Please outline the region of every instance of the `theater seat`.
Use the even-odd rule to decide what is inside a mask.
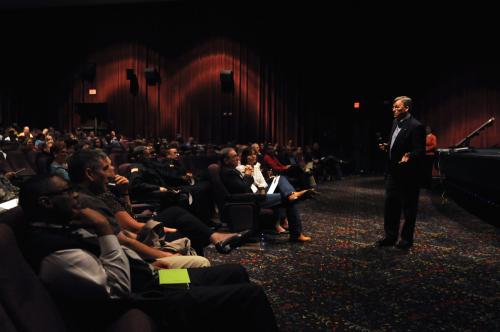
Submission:
[[[271,219],[275,221],[276,217],[272,209],[261,209],[257,203],[260,199],[264,199],[263,196],[252,194],[230,194],[220,178],[220,166],[217,164],[212,164],[208,166],[209,177],[212,185],[213,197],[219,211],[221,221],[227,224],[232,232],[238,232],[250,230],[254,233],[258,230]]]
[[[7,152],[7,157],[6,159],[13,171],[19,171],[18,176],[32,176],[37,175],[35,171],[31,166],[26,158],[25,154],[19,150],[16,150]]]
[[[130,172],[132,164],[130,163],[123,163],[119,165],[112,164],[116,167],[117,167],[117,171],[119,175],[124,176],[128,178],[130,177]]]

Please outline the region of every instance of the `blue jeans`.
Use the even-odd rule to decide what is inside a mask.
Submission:
[[[284,208],[286,212],[286,216],[288,220],[290,235],[291,238],[295,238],[299,236],[302,232],[302,226],[299,214],[294,201],[289,201],[288,197],[291,193],[295,191],[294,187],[290,183],[286,177],[282,175],[279,180],[278,186],[280,193],[266,194],[265,200],[259,203],[261,208],[270,208],[274,210],[280,208]]]

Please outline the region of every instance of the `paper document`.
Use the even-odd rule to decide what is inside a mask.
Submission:
[[[7,210],[11,209],[17,206],[18,206],[18,198],[17,198],[6,201],[0,204],[0,211]]]
[[[279,181],[280,176],[279,175],[275,177],[274,178],[267,192],[267,194],[272,194],[274,193]]]

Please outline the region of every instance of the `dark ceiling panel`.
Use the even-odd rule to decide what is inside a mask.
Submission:
[[[180,1],[166,0],[2,0],[0,3],[0,9],[10,9],[33,8],[59,7],[80,6],[106,5],[115,4],[122,4],[145,3],[173,2],[178,2]]]

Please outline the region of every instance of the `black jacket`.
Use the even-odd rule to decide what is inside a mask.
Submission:
[[[231,168],[223,166],[221,169],[221,180],[229,192],[229,193],[233,194],[248,193],[253,193],[251,189],[251,185],[252,185],[254,181],[253,176],[245,175],[242,177],[240,172],[234,168]]]
[[[417,120],[410,116],[408,119],[402,122],[400,131],[395,140],[389,155],[389,166],[388,171],[393,174],[398,173],[418,172],[421,168],[421,164],[423,157],[425,154],[425,127]],[[409,153],[409,161],[405,164],[399,164],[399,162],[405,153]],[[390,139],[398,124],[398,120],[394,120],[390,136]]]

